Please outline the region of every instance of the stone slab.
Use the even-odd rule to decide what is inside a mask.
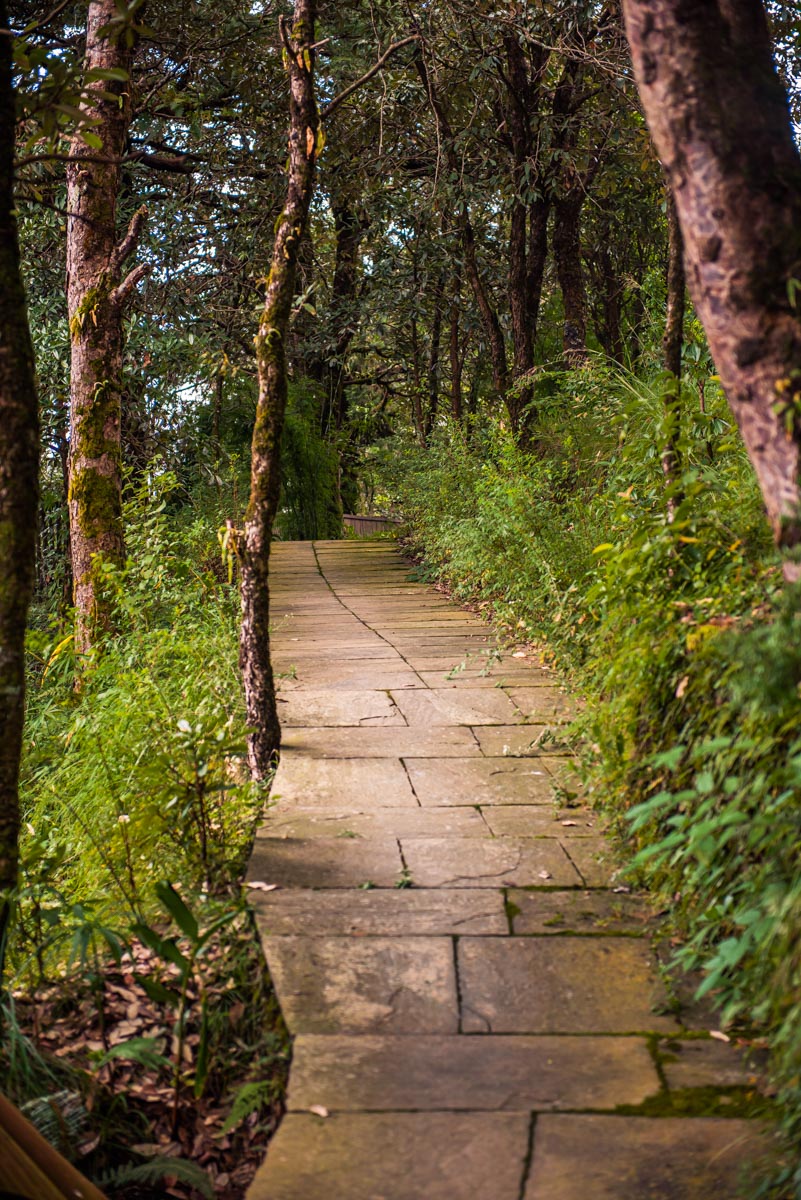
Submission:
[[[553,778],[544,765],[539,763],[520,762],[510,758],[488,758],[456,759],[438,762],[407,757],[404,761],[416,795],[422,806],[542,804],[551,809],[553,801]]]
[[[464,670],[472,669],[480,672],[487,664],[488,658],[486,654],[474,653],[441,653],[415,652],[411,650],[407,650],[404,656],[406,662],[413,669],[422,673],[442,673],[447,674],[452,672],[460,674]]]
[[[365,758],[448,757],[479,756],[481,752],[470,729],[460,727],[433,729],[397,727],[393,728],[345,728],[337,730],[310,728],[288,730],[282,740],[282,748],[316,758]]]
[[[289,1033],[383,1032],[400,1034],[457,1033],[459,1021],[452,942],[447,938],[419,937],[364,938],[346,937],[287,936],[263,938],[264,953]]]
[[[765,1057],[750,1058],[747,1050],[716,1040],[697,1039],[675,1040],[659,1042],[658,1050],[667,1084],[670,1089],[714,1087],[759,1087],[764,1083]]]
[[[398,708],[386,692],[378,690],[333,690],[306,688],[298,691],[280,692],[278,698],[278,712],[282,727],[381,726],[403,726],[407,723]]]
[[[560,738],[564,731],[555,725],[532,725],[476,727],[476,737],[483,753],[488,756],[515,757],[538,756],[542,754],[555,755],[556,748],[550,738]],[[572,753],[569,747],[565,746],[565,754]]]
[[[620,862],[616,857],[610,843],[601,837],[570,839],[569,847],[566,848],[571,860],[578,871],[587,887],[606,887],[615,882],[620,870]]]
[[[544,886],[563,887],[580,886],[582,880],[555,839],[522,839],[414,838],[404,837],[401,841],[403,855],[415,886],[443,888],[460,887]]]
[[[425,889],[319,890],[291,888],[270,892],[250,891],[248,896],[262,934],[274,936],[300,934],[328,936],[477,935],[504,935],[509,931],[503,893],[499,890],[451,890],[440,892]]]
[[[334,805],[338,808],[353,806],[360,811],[364,808],[419,806],[401,760],[337,759],[313,758],[284,749],[271,793],[277,801],[278,810],[268,810],[267,826],[270,811],[285,812],[289,806],[322,807]]]
[[[567,933],[601,935],[630,933],[639,934],[646,932],[647,923],[651,914],[644,899],[636,896],[615,894],[610,891],[530,891],[511,889],[507,894],[507,902],[514,933],[518,935],[540,935]]]
[[[527,687],[515,686],[508,688],[507,694],[517,710],[529,721],[536,723],[563,722],[574,719],[578,710],[577,702],[557,687]]]
[[[248,1193],[248,1200],[478,1200],[518,1200],[528,1152],[530,1120],[524,1114],[448,1113],[336,1114],[327,1119],[298,1113],[287,1114],[270,1146],[267,1157]]]
[[[483,813],[484,819],[495,836],[546,836],[570,839],[592,837],[595,826],[595,815],[587,809],[557,809],[540,805],[488,805]]]
[[[412,1039],[394,1036],[304,1036],[295,1041],[288,1104],[290,1110],[307,1109],[316,1104],[337,1111],[425,1110],[554,1111],[579,1108],[612,1109],[623,1104],[639,1104],[659,1091],[660,1080],[644,1039],[604,1037],[583,1038],[514,1036],[481,1037],[421,1036]]]
[[[285,887],[352,888],[370,882],[377,886],[393,887],[401,877],[402,865],[397,841],[393,839],[378,840],[325,838],[307,839],[271,838],[260,833],[256,836],[248,870],[247,879]]]
[[[294,678],[280,681],[281,696],[292,690],[308,687],[329,689],[393,691],[424,686],[424,682],[418,674],[405,666],[402,660],[397,667],[385,662],[369,664],[361,663],[330,663],[324,666],[311,661],[295,665]]]
[[[392,698],[410,726],[461,726],[505,724],[515,719],[515,708],[503,691],[495,689],[449,689],[407,691]]]
[[[419,807],[360,809],[354,804],[344,803],[335,809],[319,808],[302,809],[298,807],[267,814],[263,831],[275,837],[307,838],[324,837],[353,838],[372,838],[413,836],[436,837],[448,836],[471,837],[487,837],[487,827],[480,813],[474,808],[423,809]]]
[[[463,1015],[462,1026],[466,1033],[627,1033],[677,1030],[676,1020],[663,1014],[666,1003],[665,991],[654,974],[648,947],[640,939],[617,937],[598,938],[546,937],[521,939],[465,938],[458,942],[458,964]]]
[[[550,687],[553,682],[553,676],[543,671],[538,671],[534,668],[508,671],[500,668],[489,671],[469,667],[462,671],[451,672],[441,671],[423,671],[421,675],[426,685],[432,689],[451,688],[502,688],[507,689],[512,686],[540,687]]]
[[[544,1116],[537,1121],[533,1160],[524,1200],[708,1200],[711,1195],[730,1200],[753,1191],[740,1192],[741,1173],[749,1161],[764,1155],[765,1137],[761,1127],[754,1122],[711,1118],[650,1118],[588,1115]]]

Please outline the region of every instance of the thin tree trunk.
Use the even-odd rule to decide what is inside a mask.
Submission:
[[[801,278],[801,159],[793,137],[787,99],[775,69],[765,10],[761,0],[624,0],[624,10],[637,80],[648,123],[674,195],[684,241],[689,290],[758,479],[789,581],[800,579],[801,513],[801,398],[796,377],[801,356],[801,322],[791,281]]]
[[[280,27],[290,81],[289,171],[286,201],[277,224],[272,260],[256,342],[259,392],[252,444],[251,489],[240,545],[242,619],[240,637],[240,658],[250,730],[248,752],[251,776],[262,781],[272,769],[281,741],[270,653],[269,628],[269,565],[271,538],[280,493],[280,450],[287,400],[286,345],[295,287],[299,249],[306,230],[319,150],[320,121],[314,91],[315,0],[295,0],[293,21],[281,18]]]
[[[478,265],[475,237],[468,206],[461,193],[457,200],[456,221],[461,234],[465,273],[475,298],[489,344],[494,389],[503,403],[508,405],[508,368],[504,335],[498,315],[493,306]],[[460,166],[455,147],[453,130],[444,106],[431,78],[422,55],[418,53],[416,65],[441,134],[446,160],[453,179],[457,181],[460,177]],[[513,405],[508,409],[511,422],[515,430],[517,415]]]
[[[667,199],[668,258],[666,320],[663,342],[664,367],[671,378],[664,392],[666,415],[666,436],[662,454],[662,468],[668,485],[675,484],[681,469],[679,446],[681,411],[681,360],[684,324],[685,280],[682,237],[673,196],[668,187]],[[670,496],[668,500],[668,511],[671,521],[675,515],[676,497]]]
[[[136,246],[146,210],[139,209],[121,242],[116,233],[117,200],[120,184],[119,159],[123,153],[131,115],[130,81],[105,79],[88,87],[92,97],[84,112],[102,146],[90,149],[78,134],[72,140],[67,171],[67,295],[71,341],[71,410],[69,515],[76,621],[75,642],[78,652],[87,652],[109,620],[108,606],[103,596],[100,570],[103,562],[121,564],[124,554],[121,489],[121,386],[123,351],[123,313],[126,302],[148,268],[139,265],[121,282],[122,266]],[[87,19],[86,68],[118,71],[130,76],[132,54],[115,0],[90,0]]]
[[[0,0],[0,697],[0,926],[0,983],[10,910],[8,900],[17,882],[19,821],[18,782],[24,715],[25,683],[25,637],[27,614],[34,581],[38,485],[39,429],[33,353],[22,281],[14,201],[14,155],[15,105],[11,69],[12,43],[5,0]]]
[[[566,365],[573,367],[582,365],[586,360],[586,292],[581,253],[580,218],[584,195],[575,182],[566,195],[556,201],[553,243],[556,271],[562,293],[564,310],[563,347]]]
[[[463,415],[463,406],[462,385],[463,363],[460,346],[460,332],[461,270],[457,264],[453,272],[452,297],[449,316],[449,353],[451,380],[451,416],[457,422],[461,423]]]
[[[430,437],[435,424],[439,405],[440,354],[446,277],[444,271],[437,281],[434,293],[434,307],[429,351],[428,374],[428,403],[424,425],[426,440]]]

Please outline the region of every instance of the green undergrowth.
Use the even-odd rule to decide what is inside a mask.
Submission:
[[[31,670],[26,747],[21,785],[24,827],[23,864],[27,874],[40,863],[48,881],[69,896],[91,897],[100,912],[140,913],[151,882],[166,877],[205,894],[222,890],[242,872],[263,791],[246,781],[242,766],[247,731],[237,665],[238,596],[221,565],[216,522],[197,518],[191,505],[176,510],[171,476],[160,480],[158,499],[137,499],[127,511],[127,563],[122,570],[106,567],[103,581],[114,602],[114,630],[84,666],[76,667],[70,634],[55,623],[30,635]]]
[[[227,1155],[245,1154],[259,1118],[272,1123],[281,1101],[288,1046],[240,883],[267,788],[250,783],[244,765],[247,729],[237,662],[239,598],[217,542],[222,515],[211,491],[196,502],[165,472],[127,504],[127,562],[122,569],[104,566],[103,585],[112,600],[113,627],[87,661],[76,664],[69,624],[40,607],[29,640],[28,716],[21,786],[23,831],[20,879],[4,968],[9,997],[1,1066],[16,1103],[35,1103],[57,1091],[81,1095],[98,1139],[78,1162],[115,1192],[158,1173],[159,1162],[124,1152],[125,1143],[180,1144],[181,1163],[164,1167],[160,1174],[180,1177],[193,1196],[213,1192],[213,1180],[191,1165],[196,1120],[210,1132],[199,1153],[223,1172]],[[219,1131],[231,1112],[237,1128],[226,1141]],[[63,1043],[54,1056],[53,1029]]]
[[[586,751],[586,789],[636,856],[633,876],[658,892],[680,939],[678,963],[703,974],[702,990],[714,999],[725,1027],[755,1030],[767,1041],[786,1130],[794,1146],[801,1146],[801,707],[801,624],[798,595],[785,593],[756,483],[720,389],[709,380],[702,411],[695,388],[684,390],[678,437],[682,475],[668,487],[660,456],[668,432],[661,378],[647,384],[618,372],[596,368],[542,378],[537,388],[535,439],[528,454],[516,447],[497,421],[489,434],[471,436],[458,428],[443,429],[428,450],[394,443],[384,465],[384,486],[408,518],[411,543],[421,558],[418,574],[445,580],[456,597],[479,604],[508,630],[510,640],[539,642],[589,703],[573,732]],[[801,1196],[801,1174],[786,1185]]]

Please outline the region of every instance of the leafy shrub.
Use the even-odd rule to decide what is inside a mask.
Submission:
[[[532,639],[541,638],[591,702],[579,725],[591,749],[586,782],[595,802],[605,807],[618,834],[636,851],[635,871],[663,897],[683,938],[677,960],[704,973],[703,989],[715,998],[724,1022],[757,1028],[769,1042],[788,1132],[801,1141],[801,859],[801,624],[799,595],[785,595],[755,480],[719,389],[708,383],[703,412],[693,391],[684,390],[678,436],[682,474],[668,486],[660,459],[667,432],[662,378],[647,386],[620,372],[596,368],[543,378],[537,389],[536,447],[528,455],[512,445],[498,424],[480,439],[456,428],[443,429],[429,451],[396,448],[386,457],[385,486],[401,505],[425,567],[445,578],[457,595],[484,601],[518,638],[521,625]]]

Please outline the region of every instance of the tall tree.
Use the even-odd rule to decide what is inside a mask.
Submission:
[[[0,0],[0,697],[0,926],[0,977],[9,911],[9,895],[17,880],[19,819],[18,780],[24,713],[25,681],[24,643],[28,608],[33,588],[38,497],[39,428],[33,353],[20,268],[14,194],[15,99],[12,82],[12,43],[5,0]]]
[[[272,528],[278,505],[280,486],[280,446],[288,400],[286,345],[295,288],[299,249],[306,230],[320,145],[320,120],[314,91],[314,56],[316,0],[295,0],[293,22],[281,17],[280,28],[290,85],[289,166],[286,200],[276,225],[273,254],[256,341],[256,349],[259,390],[252,445],[251,488],[240,545],[242,623],[240,638],[240,655],[249,727],[249,765],[253,779],[264,779],[273,765],[281,740],[270,654],[269,627],[269,565]]]
[[[798,286],[801,275],[801,158],[794,140],[786,95],[776,71],[765,9],[761,0],[624,0],[626,26],[642,101],[654,141],[672,187],[684,241],[689,289],[759,482],[789,580],[801,579],[801,381],[801,327]]]
[[[91,137],[80,131],[72,140],[67,169],[67,295],[71,341],[71,396],[69,514],[76,617],[76,650],[86,652],[108,619],[99,570],[102,562],[121,563],[124,553],[122,510],[121,411],[123,348],[123,315],[126,303],[148,267],[140,265],[122,279],[122,267],[136,246],[146,210],[138,209],[121,241],[117,234],[117,211],[122,159],[131,118],[131,64],[134,33],[130,18],[138,3],[121,13],[116,0],[90,0],[86,31],[86,69],[94,80],[87,88],[81,117],[91,128]]]

